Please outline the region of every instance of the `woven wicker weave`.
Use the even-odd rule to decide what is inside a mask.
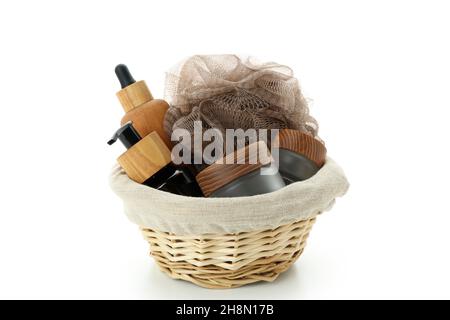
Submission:
[[[151,254],[162,271],[175,279],[182,279],[207,288],[232,288],[259,281],[274,281],[279,274],[287,270],[301,254],[306,244],[306,240],[315,221],[315,217],[285,225],[272,230],[265,230],[222,235],[180,236],[148,229],[141,228],[144,236],[150,245]]]

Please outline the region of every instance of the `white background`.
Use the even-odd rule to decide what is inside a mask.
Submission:
[[[1,107],[0,246],[0,298],[67,298],[208,299],[275,298],[298,299],[328,298],[450,298],[450,226],[449,193],[450,83],[449,8],[445,1],[254,1],[122,1],[18,1],[0,2],[0,103]],[[247,54],[289,65],[294,69],[306,96],[312,99],[311,112],[321,125],[320,134],[327,144],[329,154],[343,166],[351,184],[348,194],[337,201],[333,210],[320,217],[313,230],[305,253],[292,269],[270,284],[258,284],[232,290],[213,291],[170,279],[159,271],[148,255],[148,249],[137,228],[125,218],[120,201],[108,187],[107,177],[114,160],[123,151],[120,145],[107,146],[106,142],[117,128],[123,112],[114,94],[120,88],[113,71],[116,63],[127,63],[137,79],[145,79],[156,98],[163,96],[164,72],[179,60],[193,54],[232,53]]]

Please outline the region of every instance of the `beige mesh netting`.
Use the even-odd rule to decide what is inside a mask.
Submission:
[[[289,67],[272,62],[264,63],[256,62],[254,58],[241,58],[235,55],[197,55],[184,60],[171,71],[166,74],[165,97],[171,106],[166,115],[165,122],[165,129],[170,136],[175,128],[186,129],[193,133],[193,121],[200,120],[204,129],[213,127],[223,131],[227,129],[244,129],[252,128],[259,129],[263,128],[272,129],[290,128],[306,132],[317,138],[318,125],[315,119],[309,115],[309,111],[306,101],[301,92],[298,81],[293,75],[293,71]]]

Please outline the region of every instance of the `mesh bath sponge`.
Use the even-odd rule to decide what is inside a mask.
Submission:
[[[242,129],[255,128],[278,129],[285,128],[296,129],[317,137],[318,125],[315,119],[309,115],[309,111],[306,101],[301,92],[298,81],[289,67],[272,62],[264,63],[257,62],[254,58],[241,58],[235,55],[197,55],[184,60],[166,74],[165,98],[171,105],[166,115],[164,126],[169,136],[175,128],[182,128],[193,132],[193,121],[200,120],[204,129],[215,128],[220,130],[231,129]]]

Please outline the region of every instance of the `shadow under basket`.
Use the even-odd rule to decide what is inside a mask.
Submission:
[[[297,260],[304,250],[308,236],[316,218],[304,219],[269,230],[265,230],[218,235],[217,234],[196,236],[179,236],[146,228],[141,228],[142,233],[150,245],[151,254],[161,270],[172,278],[185,280],[206,288],[233,288],[260,281],[266,281],[270,282],[276,279],[278,275],[285,271]]]

